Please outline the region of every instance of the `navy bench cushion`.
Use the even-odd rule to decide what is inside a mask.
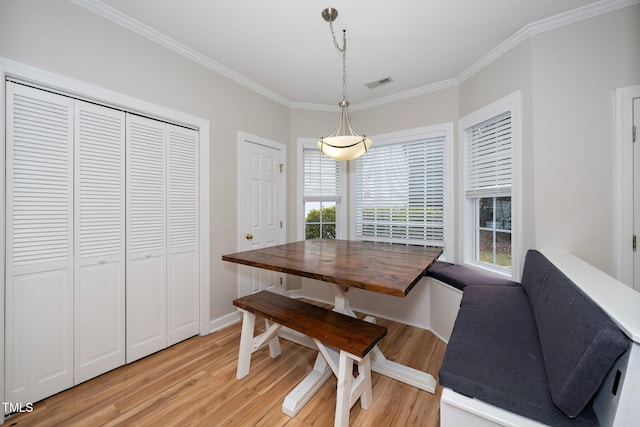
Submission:
[[[553,404],[549,391],[536,325],[526,293],[521,286],[467,286],[464,291],[460,308],[439,374],[440,384],[466,396],[470,396],[529,418],[554,426],[597,426],[595,414],[590,406],[573,419],[567,417]]]
[[[576,417],[591,400],[601,385],[614,363],[629,347],[629,340],[603,310],[588,297],[570,280],[542,255],[536,251],[529,251],[525,265],[533,272],[523,279],[523,285],[535,305],[534,312],[550,390],[553,402],[569,417]]]
[[[436,261],[428,270],[427,275],[459,289],[464,291],[465,286],[470,285],[500,285],[519,286],[519,283],[475,270],[465,266],[441,261]]]

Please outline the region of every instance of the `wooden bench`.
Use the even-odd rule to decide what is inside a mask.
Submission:
[[[370,364],[369,353],[387,333],[387,328],[298,300],[266,291],[256,293],[236,299],[232,302],[243,312],[243,321],[236,378],[240,379],[249,374],[252,353],[269,344],[271,358],[280,356],[280,348],[277,334],[282,325],[312,338],[337,379],[337,397],[335,419],[335,426],[348,426],[350,409],[359,397],[362,409],[367,409],[372,399]],[[254,338],[255,316],[260,315],[265,319],[266,331]],[[355,360],[358,367],[358,375],[354,380],[353,373],[353,364]]]

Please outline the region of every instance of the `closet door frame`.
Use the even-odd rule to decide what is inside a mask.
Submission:
[[[209,147],[210,121],[187,114],[120,93],[108,90],[54,73],[0,57],[0,122],[0,127],[4,130],[0,134],[0,144],[6,147],[5,134],[6,125],[5,120],[6,79],[10,78],[45,88],[56,90],[81,99],[90,100],[95,102],[197,129],[199,138],[199,177],[199,284],[200,310],[199,323],[200,335],[205,335],[211,332],[210,308],[210,281],[209,194]],[[4,292],[0,292],[0,366],[5,366],[5,305]],[[0,268],[2,277],[6,277],[6,267],[5,228],[0,226]],[[0,176],[0,222],[5,223],[5,211],[6,185],[5,176],[2,172]],[[0,400],[5,401],[4,387],[5,381],[4,369],[0,369]],[[6,160],[4,150],[0,150],[0,164],[5,164]],[[4,421],[4,411],[0,411],[0,423]]]

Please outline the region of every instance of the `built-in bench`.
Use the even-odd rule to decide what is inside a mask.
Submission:
[[[579,287],[539,251],[529,251],[525,262],[522,284],[481,273],[467,267],[438,262],[428,273],[432,278],[463,291],[459,310],[438,379],[444,388],[441,401],[441,426],[467,426],[521,425],[584,426],[600,425],[631,426],[634,421],[632,399],[638,399],[638,337],[629,329],[637,328],[640,315],[634,318],[624,306],[633,303],[618,296],[616,302],[620,308],[608,301],[607,290],[594,287],[580,276],[583,287]],[[610,286],[611,295],[623,295],[629,300],[640,302],[639,295],[613,279],[604,280],[593,267],[580,263],[581,268],[591,267],[591,276],[600,278],[603,286]],[[571,269],[580,260],[569,257]],[[591,286],[587,295],[584,289]]]
[[[313,338],[320,352],[337,378],[337,397],[335,419],[335,426],[348,426],[350,409],[359,397],[362,409],[367,409],[372,400],[372,394],[369,353],[387,333],[387,328],[298,300],[266,291],[256,293],[236,299],[232,303],[243,312],[243,320],[236,378],[241,379],[250,373],[251,354],[268,344],[270,348],[270,355],[274,358],[280,355],[278,332],[283,326]],[[256,314],[263,317],[266,323],[266,331],[254,338]],[[357,363],[358,377],[353,378],[353,362]]]
[[[512,286],[521,286],[518,282],[476,270],[462,265],[441,261],[436,261],[432,267],[427,272],[428,276],[447,284],[463,292],[465,287],[471,285],[489,285]]]

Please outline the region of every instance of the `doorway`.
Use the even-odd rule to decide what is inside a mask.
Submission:
[[[275,246],[285,242],[285,215],[286,197],[284,189],[285,177],[284,159],[286,158],[286,148],[283,144],[240,132],[238,140],[238,250],[243,251]],[[285,293],[285,274],[247,266],[238,266],[238,296],[242,296],[263,290],[267,290],[277,293]]]
[[[615,120],[614,218],[614,251],[615,273],[616,278],[630,287],[640,291],[640,150],[639,139],[636,130],[640,124],[640,85],[616,89]]]
[[[632,114],[633,120],[632,124],[633,158],[633,169],[634,173],[633,180],[633,234],[632,247],[634,260],[633,261],[633,288],[640,291],[640,252],[638,249],[638,236],[640,236],[640,147],[638,141],[637,130],[640,125],[640,97],[633,99],[632,110]]]

